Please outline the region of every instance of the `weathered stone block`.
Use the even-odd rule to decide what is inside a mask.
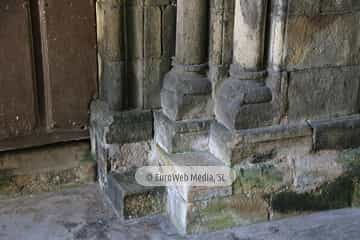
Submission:
[[[247,80],[227,79],[222,85],[218,92],[215,101],[215,111],[217,119],[220,122],[230,129],[235,130],[268,126],[274,122],[275,115],[271,104],[272,94],[269,88],[263,83],[253,80]]]
[[[132,167],[140,167],[145,166],[151,164],[152,141],[143,141],[141,142],[130,143],[122,144],[112,144],[106,146],[106,153],[107,161],[110,163],[109,170],[121,172],[126,170]]]
[[[247,195],[256,194],[263,197],[264,199],[273,193],[279,191],[290,188],[292,183],[292,175],[291,162],[286,159],[267,159],[263,162],[253,163],[247,162],[240,164],[235,165],[234,168],[237,174],[237,178],[233,185],[233,190],[234,194],[242,194]]]
[[[168,154],[163,151],[160,147],[156,147],[154,151],[154,158],[158,161],[160,166],[165,166],[173,169],[173,171],[177,173],[181,173],[185,174],[183,167],[190,166],[198,167],[202,166],[207,167],[225,167],[224,163],[207,152],[193,152],[174,154]],[[232,186],[200,186],[182,185],[169,187],[178,193],[184,201],[202,201],[210,199],[215,197],[219,197],[228,196],[232,194]]]
[[[285,216],[293,213],[302,214],[308,212],[321,211],[333,209],[346,208],[350,207],[352,194],[351,189],[351,180],[344,178],[338,178],[337,180],[331,183],[325,183],[317,190],[309,192],[302,193],[298,193],[291,191],[286,191],[275,194],[272,198],[271,203],[271,207],[275,214],[285,214]]]
[[[144,41],[144,30],[143,32],[144,24],[144,9],[142,6],[136,5],[132,5],[127,7],[126,13],[127,17],[127,47],[128,55],[129,59],[142,59],[143,57]]]
[[[251,196],[241,195],[234,195],[230,197],[212,199],[207,201],[186,202],[174,191],[168,190],[168,213],[171,220],[181,234],[190,234],[213,231],[234,227],[234,226],[245,225],[261,221],[266,221],[268,216],[267,205],[265,201],[262,198],[255,195]]]
[[[196,151],[206,151],[208,148],[208,138],[210,127],[212,120],[197,120],[175,121],[177,122],[172,121],[160,111],[156,111],[154,114],[154,120],[155,142],[164,150],[169,153],[176,153]]]
[[[208,119],[212,117],[213,108],[213,104],[211,96],[211,82],[203,75],[198,73],[192,72],[179,71],[173,68],[165,77],[161,94],[161,103],[164,113],[173,121],[189,119]]]
[[[224,1],[218,0],[211,0],[210,3],[210,23],[211,21],[210,30],[210,40],[209,38],[210,53],[209,60],[212,65],[220,65],[231,64],[233,54],[232,50],[233,42],[234,16],[234,5],[235,5],[233,0]]]
[[[161,57],[162,53],[162,12],[160,7],[158,6],[148,6],[150,7],[145,7],[144,12],[144,50],[144,58],[154,57],[157,58]]]
[[[285,158],[288,156],[297,156],[306,154],[310,152],[312,148],[312,133],[311,128],[304,123],[295,125],[279,125],[263,128],[243,130],[231,132],[221,125],[217,123],[213,123],[211,128],[210,135],[209,145],[211,153],[228,164],[234,165],[242,162],[249,161],[250,163],[265,162],[270,159],[280,159]]]
[[[288,69],[302,69],[318,67],[333,66],[355,65],[360,63],[359,51],[360,49],[360,31],[352,26],[357,25],[360,20],[360,12],[357,12],[349,14],[327,15],[315,16],[311,17],[307,16],[293,16],[288,19],[286,36],[285,62]]]
[[[359,208],[360,206],[360,180],[359,178],[355,180],[354,185],[355,183],[354,190],[352,201],[352,207]]]
[[[125,62],[121,61],[109,61],[103,58],[101,62],[102,68],[101,77],[100,81],[102,92],[101,94],[104,100],[109,104],[109,108],[114,110],[121,109],[124,104],[123,94],[125,86],[124,83],[125,77],[124,73],[125,67]]]
[[[176,33],[176,29],[173,27],[176,26],[176,6],[172,5],[169,5],[164,8],[163,12],[163,16],[162,20],[164,24],[162,26],[162,42],[163,46],[162,56],[167,57],[171,57],[175,56],[175,51]]]
[[[122,32],[125,26],[124,21],[125,20],[120,13],[123,11],[125,6],[124,1],[120,0],[109,0],[111,1],[97,0],[97,24],[98,22],[97,30],[98,50],[101,56],[111,61],[117,61],[124,60],[125,55],[124,54],[125,38]]]
[[[314,150],[333,149],[341,149],[352,148],[360,146],[360,115],[354,115],[352,116],[328,120],[310,121],[310,124],[314,130]]]
[[[107,104],[101,101],[94,101],[91,106],[91,121],[96,131],[102,131],[104,135],[103,140],[107,144],[121,144],[145,141],[152,139],[153,133],[153,120],[151,111],[133,110],[134,111],[117,112],[109,110]]]
[[[294,188],[284,191],[278,192],[274,192],[271,197],[270,206],[273,211],[272,214],[274,218],[280,218],[296,214],[302,214],[308,212],[350,207],[358,205],[358,182],[360,174],[360,153],[358,148],[353,150],[337,151],[323,151],[300,158],[294,159]]]
[[[153,127],[151,111],[138,111],[118,112],[110,111],[105,103],[101,101],[94,101],[91,106],[91,129],[92,151],[96,157],[98,168],[98,179],[101,187],[105,189],[108,174],[110,171],[123,172],[135,167],[141,167],[150,164],[152,145]]]
[[[131,60],[127,61],[126,72],[126,81],[123,83],[126,84],[126,94],[124,94],[124,103],[126,100],[127,104],[126,106],[130,109],[137,109],[143,108],[144,104],[144,100],[143,96],[144,92],[144,77],[145,75],[143,70],[144,68],[144,60],[142,59],[134,59],[136,60]]]
[[[354,67],[330,68],[316,69],[290,73],[288,91],[288,119],[294,121],[312,119],[327,118],[355,113],[358,109],[358,92],[360,80],[360,68],[356,66]]]
[[[121,174],[113,173],[108,175],[108,179],[105,190],[106,193],[120,217],[124,219],[129,219],[142,217],[150,215],[158,214],[163,212],[165,203],[166,202],[165,189],[161,187],[145,187],[138,184],[137,183],[134,177],[135,171],[131,171]]]
[[[171,62],[170,58],[166,57],[160,58],[152,58],[144,59],[143,65],[144,73],[144,82],[142,87],[143,95],[143,104],[145,109],[152,109],[161,107],[161,102],[160,95],[161,91],[162,81],[165,75],[171,68]]]
[[[0,198],[16,197],[22,195],[34,194],[46,191],[56,191],[69,186],[89,183],[96,180],[96,162],[93,158],[89,150],[89,142],[77,142],[58,145],[52,145],[33,149],[11,152],[4,152],[0,154]]]
[[[355,0],[329,0],[327,1],[321,1],[321,4],[320,9],[321,13],[337,13],[350,12],[354,12],[360,10],[360,2]]]
[[[342,175],[344,172],[343,164],[338,162],[338,152],[334,151],[321,151],[321,152],[310,154],[307,156],[300,156],[302,157],[294,156],[293,159],[293,163],[292,167],[294,172],[293,189],[298,193],[302,193],[311,191],[319,187],[326,182],[330,182]]]
[[[296,0],[289,0],[288,7],[288,11],[289,15],[304,15],[311,16],[319,14],[321,1],[319,0],[300,0],[302,1]]]
[[[358,1],[354,0],[329,0],[325,1],[319,0],[290,0],[289,7],[288,11],[290,15],[294,15],[313,16],[323,14],[339,14],[349,12],[354,12],[360,9],[360,5]]]

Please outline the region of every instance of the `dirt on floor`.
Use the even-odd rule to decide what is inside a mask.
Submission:
[[[249,226],[230,229],[225,231],[194,236],[183,237],[178,235],[175,229],[165,216],[157,216],[124,222],[116,217],[110,205],[104,201],[101,192],[96,184],[91,184],[54,193],[45,193],[0,201],[0,240],[81,240],[85,239],[96,240],[172,240],[180,239],[197,240],[258,240],[263,239],[286,240],[290,239],[303,240],[337,240],[360,239],[360,209],[347,209],[321,213],[317,214]]]

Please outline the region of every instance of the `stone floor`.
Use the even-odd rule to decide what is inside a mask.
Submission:
[[[360,239],[360,209],[347,209],[328,212],[267,223],[232,229],[226,231],[185,238],[178,236],[174,228],[168,222],[166,217],[160,216],[125,222],[116,219],[110,207],[103,203],[98,187],[94,184],[78,188],[69,189],[56,193],[50,193],[10,200],[0,201],[0,240],[55,240],[59,239],[72,240],[91,239],[108,240],[112,239],[120,240],[124,239],[129,240],[135,239],[140,240],[186,239],[191,240],[217,240],[221,239],[236,240],[259,240],[263,239],[280,240],[301,240],[323,240]]]

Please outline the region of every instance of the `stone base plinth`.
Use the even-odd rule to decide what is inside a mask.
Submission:
[[[176,153],[196,151],[208,151],[208,139],[210,128],[211,122],[214,120],[194,120],[174,121],[170,120],[167,116],[160,111],[156,111],[158,112],[154,112],[154,122],[155,142],[164,150],[169,153]]]
[[[276,116],[272,102],[272,94],[269,88],[265,84],[260,81],[254,80],[241,80],[230,78],[223,83],[218,92],[215,102],[215,111],[217,120],[229,129],[236,129],[234,130],[263,127],[272,125]]]
[[[126,220],[136,218],[152,215],[158,214],[162,213],[165,208],[165,201],[166,197],[165,192],[165,188],[161,187],[145,187],[138,184],[135,179],[135,170],[130,170],[123,173],[112,173],[108,175],[107,180],[107,184],[105,190],[106,195],[111,202],[119,217]]]
[[[164,114],[173,121],[195,119],[208,119],[212,117],[213,113],[212,88],[211,83],[205,75],[195,72],[187,72],[174,69],[165,76],[162,92],[161,90],[161,103]]]

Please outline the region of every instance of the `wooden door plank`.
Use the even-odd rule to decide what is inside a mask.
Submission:
[[[40,21],[42,37],[42,43],[44,74],[45,102],[46,122],[48,129],[54,130],[59,129],[86,129],[88,124],[89,114],[89,104],[91,100],[97,92],[96,34],[95,17],[95,5],[93,0],[40,0]]]
[[[1,0],[0,3],[0,139],[2,139],[19,136],[23,136],[29,133],[35,128],[37,120],[36,83],[34,71],[34,62],[32,44],[30,12],[29,0]]]

